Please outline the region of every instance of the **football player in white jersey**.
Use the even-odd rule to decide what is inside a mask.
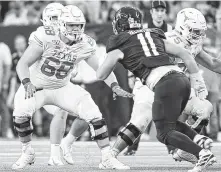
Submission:
[[[64,165],[64,164],[61,157],[63,156],[64,160],[69,164],[73,164],[74,162],[71,155],[70,151],[66,151],[71,149],[69,145],[68,146],[68,141],[73,139],[72,135],[76,136],[74,135],[80,136],[81,133],[88,128],[88,123],[85,121],[78,118],[73,122],[71,129],[65,140],[67,142],[64,142],[64,140],[62,145],[60,145],[62,139],[65,131],[66,121],[68,114],[68,112],[62,109],[52,105],[45,105],[44,107],[46,111],[47,111],[53,115],[54,115],[50,125],[50,134],[51,150],[50,157],[48,163],[48,165],[53,165],[55,166],[60,165]],[[58,31],[59,29],[59,22],[58,20],[64,7],[62,4],[58,3],[51,3],[47,5],[43,11],[42,16],[42,20],[41,20],[44,26],[49,27],[53,27],[54,29]],[[76,69],[80,67],[78,66],[82,66],[81,63],[84,63],[86,67],[87,64],[82,61],[78,64],[76,66],[73,72],[72,73],[71,82],[75,76],[78,73]],[[63,154],[61,154],[60,147],[62,148]],[[74,129],[77,128],[74,126],[78,126],[78,130]],[[73,140],[76,140],[75,136]]]
[[[62,158],[63,157],[65,161],[69,164],[74,164],[71,153],[71,146],[77,139],[88,127],[88,123],[84,120],[77,118],[75,120],[72,124],[71,128],[69,132],[65,138],[61,141],[63,137],[65,131],[66,121],[68,114],[68,112],[56,107],[52,105],[47,105],[43,107],[49,112],[53,114],[54,116],[51,122],[50,127],[50,132],[51,152],[50,157],[47,165],[52,165],[56,166],[60,165],[64,165]],[[42,22],[44,26],[51,26],[57,30],[59,29],[58,24],[59,24],[58,19],[63,7],[60,3],[49,3],[45,8],[42,15]],[[94,79],[96,74],[93,70],[85,61],[80,61],[77,65],[72,73],[71,82],[75,83],[75,82],[80,80],[85,83],[90,83],[95,81]],[[85,68],[88,71],[82,75],[82,68],[85,72]],[[61,154],[60,147],[62,150],[63,154]]]
[[[202,48],[202,42],[205,36],[205,32],[207,28],[205,19],[201,12],[195,9],[191,8],[187,8],[180,11],[177,15],[177,20],[175,29],[171,32],[166,33],[166,36],[169,41],[174,43],[189,50],[195,58],[198,63],[211,70],[217,73],[221,74],[221,60],[213,57],[206,53]],[[152,112],[151,112],[154,94],[147,86],[142,85],[142,83],[138,80],[135,84],[133,92],[135,96],[134,97],[134,105],[131,119],[128,126],[130,123],[137,127],[138,132],[132,136],[128,135],[127,127],[123,128],[111,150],[114,155],[116,156],[129,145],[132,145],[136,139],[145,129],[148,125],[152,118]],[[207,90],[201,90],[204,92],[203,94],[192,92],[190,99],[184,111],[186,113],[190,116],[197,119],[193,123],[189,124],[192,128],[196,128],[200,125],[202,120],[208,120],[212,111],[212,106],[210,102],[205,99],[207,95]],[[194,142],[207,149],[211,147],[212,140],[204,136],[198,134],[194,139]],[[188,153],[188,155],[184,155],[182,150],[178,150],[177,152],[179,156],[186,156],[179,159],[180,160],[187,160],[194,163],[198,163],[197,162],[197,158]],[[192,172],[197,172],[201,170],[201,167],[196,164]],[[127,139],[123,138],[123,134],[127,136]],[[172,57],[171,60],[178,60]],[[176,61],[179,63],[182,61]]]
[[[101,162],[110,168],[119,169],[129,169],[109,153],[109,139],[106,124],[98,108],[93,101],[89,93],[80,87],[71,83],[70,80],[73,69],[81,60],[85,60],[94,70],[97,70],[98,64],[95,54],[95,41],[91,38],[84,34],[85,20],[84,16],[81,10],[75,6],[69,6],[64,8],[59,19],[60,24],[58,33],[53,27],[48,26],[40,27],[30,35],[28,47],[19,61],[16,69],[19,77],[22,83],[15,95],[14,104],[14,110],[13,115],[15,128],[18,133],[22,146],[22,153],[20,157],[12,166],[13,169],[24,169],[27,165],[35,163],[35,155],[34,150],[31,145],[31,137],[33,129],[32,122],[32,114],[38,109],[46,105],[54,105],[74,115],[75,114],[80,118],[84,119],[89,124],[92,137],[97,143],[101,151],[102,157]],[[118,96],[131,97],[133,95],[124,91],[118,86],[115,75],[112,72],[105,81],[112,89]]]
[[[212,57],[203,50],[202,47],[205,36],[206,38],[206,33],[207,28],[206,21],[202,13],[196,9],[192,8],[185,8],[178,13],[175,28],[173,31],[165,33],[168,40],[176,44],[189,50],[194,57],[197,62],[203,66],[217,73],[221,73],[221,70],[216,68],[221,65],[221,62],[217,59]],[[207,125],[211,114],[213,110],[212,104],[207,100],[203,96],[201,100],[195,92],[193,88],[191,94],[191,95],[185,109],[182,113],[188,115],[188,120],[185,122],[189,125],[199,133],[203,127]],[[195,163],[197,162],[197,158],[194,156],[184,151],[175,149],[168,147],[168,151],[172,154],[174,159],[179,161],[183,160]],[[188,71],[186,71],[186,68],[182,61],[177,58],[174,59],[178,64],[186,73],[188,76]]]
[[[51,151],[51,155],[48,162],[48,165],[63,165],[63,162],[61,161],[60,148],[60,142],[63,137],[63,134],[65,129],[66,121],[68,114],[68,112],[61,109],[55,106],[51,105],[45,105],[44,107],[46,111],[47,111],[53,115],[54,115],[50,125],[50,133]],[[54,30],[58,31],[59,27],[59,23],[58,18],[59,18],[64,7],[62,4],[58,3],[51,3],[47,5],[43,11],[42,16],[42,22],[45,27],[52,27],[55,29]]]

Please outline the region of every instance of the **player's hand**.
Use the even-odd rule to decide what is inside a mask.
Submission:
[[[36,87],[30,82],[29,82],[24,85],[25,91],[25,99],[30,99],[28,98],[34,97],[34,95],[36,92]]]
[[[196,90],[196,96],[200,98],[201,99],[206,99],[207,95],[208,97],[208,92],[206,86],[202,86],[202,84],[200,84],[200,85],[197,89],[196,87],[197,92]]]
[[[190,77],[191,87],[194,88],[197,98],[198,96],[200,99],[204,99],[208,96],[208,92],[203,78],[200,72],[197,73],[191,74],[190,73]]]
[[[133,94],[126,91],[121,88],[117,83],[113,83],[111,87],[113,92],[113,99],[116,100],[116,97],[119,96],[123,97],[132,98],[134,95]]]

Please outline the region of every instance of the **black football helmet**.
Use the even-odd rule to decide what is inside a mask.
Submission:
[[[129,7],[122,7],[122,8],[118,10],[115,14],[112,24],[113,28],[113,32],[116,34],[120,34],[118,33],[122,32],[135,29],[141,29],[142,27],[142,14],[137,8]]]

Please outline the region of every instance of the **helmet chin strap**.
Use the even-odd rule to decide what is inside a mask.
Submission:
[[[75,44],[79,41],[82,39],[75,39],[75,40],[70,38],[67,36],[65,36],[61,31],[59,34],[62,41],[66,44],[71,45]]]

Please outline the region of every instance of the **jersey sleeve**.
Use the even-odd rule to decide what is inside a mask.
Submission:
[[[116,49],[120,49],[121,51],[123,50],[123,46],[122,45],[129,39],[130,35],[127,33],[122,33],[120,34],[111,36],[108,40],[106,46],[106,51],[107,53],[111,51]]]
[[[46,35],[45,34],[44,29],[41,25],[41,27],[39,27],[36,31],[32,32],[29,38],[29,44],[34,43],[35,43],[41,47],[43,48],[45,40]]]

